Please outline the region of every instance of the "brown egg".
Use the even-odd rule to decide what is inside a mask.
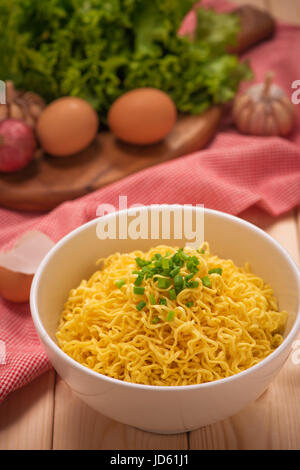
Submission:
[[[0,295],[7,300],[12,301],[18,303],[28,302],[30,295],[30,291],[32,280],[34,275],[32,275],[16,272],[11,271],[0,266]]]
[[[8,251],[0,252],[0,295],[7,300],[15,302],[27,302],[29,299],[31,283],[34,275],[40,263],[49,250],[54,246],[54,242],[44,233],[37,231],[31,231],[23,234],[21,238],[17,241],[12,249]]]
[[[82,150],[88,146],[96,136],[99,124],[97,114],[90,104],[86,101],[80,98],[74,97],[63,97],[54,101],[46,107],[40,116],[37,125],[37,134],[42,148],[48,153],[54,156],[66,156],[71,155]]]
[[[112,105],[108,115],[108,123],[110,128],[116,137],[128,143],[140,145],[152,144],[160,141],[170,132],[174,125],[177,117],[177,111],[174,103],[167,94],[157,89],[151,88],[140,88],[126,93],[117,99]]]

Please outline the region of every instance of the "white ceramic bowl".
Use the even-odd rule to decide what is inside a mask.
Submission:
[[[240,219],[221,212],[205,209],[205,240],[209,241],[211,250],[221,257],[233,259],[236,264],[241,265],[246,261],[250,262],[252,270],[271,284],[278,299],[280,308],[289,311],[289,316],[283,343],[269,356],[258,364],[247,370],[231,377],[205,384],[175,387],[139,385],[116,380],[97,373],[81,365],[67,355],[58,347],[55,337],[59,317],[70,290],[96,270],[95,261],[116,251],[126,252],[138,249],[146,250],[161,243],[184,246],[185,241],[172,240],[168,241],[145,239],[101,240],[95,235],[98,218],[74,230],[55,245],[42,262],[34,278],[31,293],[31,305],[32,317],[39,336],[51,362],[59,374],[71,388],[75,394],[94,409],[115,420],[149,431],[161,433],[176,433],[191,430],[223,419],[236,413],[260,396],[278,372],[288,357],[292,343],[298,333],[300,325],[299,301],[300,297],[300,283],[298,269],[286,251],[266,233],[253,225]],[[106,222],[112,218],[119,218],[125,212],[116,212],[100,218]],[[157,211],[165,211],[168,206],[155,206]],[[171,206],[178,212],[183,206]],[[133,215],[130,208],[126,214]],[[193,206],[192,211],[200,210]]]

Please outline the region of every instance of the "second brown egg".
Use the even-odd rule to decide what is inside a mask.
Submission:
[[[175,105],[171,98],[165,93],[160,90],[152,88],[140,88],[128,92],[117,99],[112,105],[108,115],[108,123],[111,130],[118,138],[127,143],[138,145],[146,145],[158,142],[165,138],[172,129],[177,119],[177,113]]]

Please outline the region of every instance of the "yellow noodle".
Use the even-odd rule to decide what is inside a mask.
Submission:
[[[185,248],[186,253],[199,259],[198,271],[193,279],[200,282],[197,288],[184,288],[174,300],[167,299],[167,305],[151,305],[150,294],[154,295],[157,302],[161,296],[168,297],[169,289],[159,289],[153,278],[144,280],[145,294],[135,295],[133,289],[136,275],[131,272],[137,269],[135,258],[140,257],[149,261],[157,253],[174,255],[178,248],[159,246],[145,253],[138,251],[126,254],[117,253],[99,261],[104,265],[87,280],[83,280],[79,286],[71,291],[61,316],[57,333],[58,344],[69,356],[90,369],[116,379],[140,384],[153,385],[178,386],[204,383],[231,376],[245,370],[261,361],[280,345],[283,339],[282,334],[288,312],[278,310],[277,301],[270,286],[250,271],[249,264],[238,268],[232,260],[223,260],[211,254],[207,242],[201,248],[206,250],[204,254],[190,248]],[[222,267],[222,275],[210,273],[211,287],[207,289],[200,279],[208,275],[208,271],[218,267]],[[135,306],[143,299],[147,305],[139,312]],[[125,279],[125,284],[120,288],[116,287],[115,281]],[[170,310],[175,312],[174,318],[168,322],[167,317]],[[190,273],[185,266],[180,269],[183,276]],[[185,305],[188,301],[194,302],[190,308]],[[155,317],[160,319],[159,323],[152,323]]]

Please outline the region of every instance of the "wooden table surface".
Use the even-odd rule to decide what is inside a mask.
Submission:
[[[300,365],[293,364],[290,357],[284,367],[265,393],[257,400],[241,412],[228,419],[192,432],[175,435],[156,435],[138,430],[111,420],[92,410],[72,394],[69,388],[52,369],[28,385],[9,395],[0,407],[0,449],[117,449],[121,450],[168,449],[300,449]],[[288,250],[296,262],[300,261],[299,249],[300,231],[300,211],[294,211],[275,219],[256,209],[251,209],[241,215],[246,219],[266,230]],[[266,9],[282,20],[300,24],[300,0],[233,0],[238,4],[252,4]]]

